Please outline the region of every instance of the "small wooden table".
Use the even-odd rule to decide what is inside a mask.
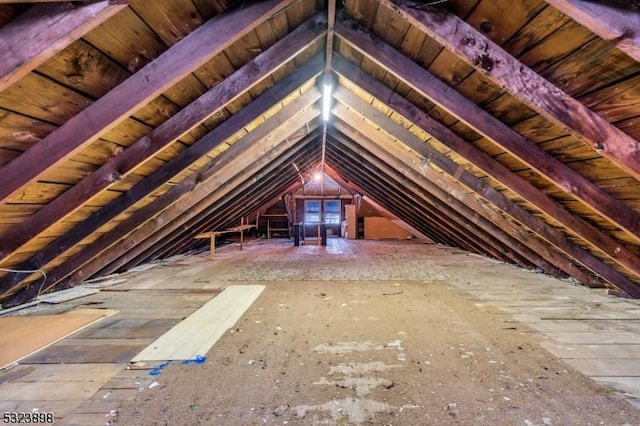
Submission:
[[[210,249],[210,257],[214,259],[215,253],[215,240],[216,236],[228,233],[240,232],[242,237],[242,234],[245,230],[253,228],[258,225],[252,224],[248,224],[246,225],[242,225],[237,227],[229,228],[225,230],[219,231],[214,231],[197,234],[194,238],[197,239],[204,239],[211,238]]]

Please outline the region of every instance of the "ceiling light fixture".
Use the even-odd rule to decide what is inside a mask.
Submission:
[[[332,88],[331,84],[324,83],[324,88],[323,94],[322,117],[326,123],[329,119],[331,104]]]

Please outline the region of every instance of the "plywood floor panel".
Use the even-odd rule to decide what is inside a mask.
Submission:
[[[20,316],[4,317],[0,318],[0,328],[2,332],[0,336],[0,368],[7,366],[78,331],[83,329],[104,318],[117,312],[113,310],[92,309],[92,310],[83,309],[63,314],[56,315]]]

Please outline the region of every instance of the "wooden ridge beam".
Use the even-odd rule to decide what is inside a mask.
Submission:
[[[435,40],[529,107],[573,134],[589,148],[608,159],[613,163],[636,178],[640,180],[640,142],[628,135],[522,63],[460,18],[440,7],[414,9],[402,4],[395,4],[390,0],[381,0],[383,4],[397,11],[405,19],[419,30]],[[635,227],[620,225],[631,232],[640,235],[639,216],[629,218],[635,221]],[[636,13],[634,33],[640,28],[640,14]]]
[[[618,261],[620,266],[633,266],[633,261],[639,261],[633,254],[587,224],[576,218],[541,191],[467,142],[392,90],[340,56],[335,55],[333,62],[335,71],[354,83],[400,115],[404,117],[451,149],[487,174],[501,181],[510,189],[530,202],[537,208],[577,234],[586,241],[599,247],[606,246],[615,256],[613,260]],[[610,283],[628,291],[638,287],[635,283],[615,269],[572,242],[558,230],[510,200],[502,194],[422,141],[408,135],[403,137],[404,143],[426,158],[430,158],[435,165],[496,206],[566,254]]]
[[[448,196],[455,198],[472,212],[482,217],[517,242],[513,248],[520,252],[546,272],[558,277],[563,278],[568,275],[573,276],[589,287],[603,287],[602,282],[583,270],[570,259],[562,255],[548,245],[533,236],[529,232],[503,216],[498,209],[485,204],[463,189],[462,185],[451,175],[445,176],[434,169],[431,164],[437,165],[442,160],[429,157],[429,163],[424,165],[424,157],[410,154],[407,150],[391,143],[381,144],[377,147],[364,139],[358,142],[374,154],[380,151],[388,152],[396,161],[393,167],[411,167],[408,177],[417,181],[426,179],[429,191],[444,199]],[[408,139],[415,139],[415,143],[409,142],[408,147],[420,143],[415,136],[385,116],[376,115],[372,107],[359,106],[357,114],[353,108],[348,112],[343,112],[342,117],[353,116],[351,125],[360,123],[359,128],[363,128],[361,121],[357,116],[361,114],[365,117],[375,117],[376,123],[392,136],[403,143]],[[507,238],[506,243],[515,244]],[[558,275],[558,271],[564,271],[562,275]],[[523,244],[527,246],[526,250],[522,249]]]
[[[370,134],[376,132],[371,125],[361,121],[365,117],[371,117],[373,107],[366,105],[361,105],[357,113],[353,108],[347,111],[345,104],[339,104],[336,109],[345,122],[353,128],[367,129],[360,133],[364,136],[357,139],[353,138],[359,145],[377,157],[386,158],[389,165],[400,172],[408,179],[423,188],[444,204],[451,206],[456,214],[460,214],[465,218],[470,219],[471,223],[488,235],[546,272],[558,277],[565,277],[570,273],[563,268],[568,268],[571,262],[558,262],[557,253],[552,252],[537,240],[532,240],[529,235],[516,228],[514,224],[507,220],[494,210],[488,207],[472,196],[453,185],[446,185],[450,192],[446,192],[436,182],[441,175],[428,165],[422,165],[423,158],[408,155],[407,151],[396,145],[392,145],[392,139],[385,143],[374,143]],[[399,130],[403,128],[388,118],[385,120],[377,114],[375,121],[387,133],[401,142],[405,139]],[[574,267],[571,271],[578,273],[581,278],[583,274]],[[421,167],[416,169],[415,165],[420,163]]]
[[[7,231],[0,237],[0,260],[9,256],[20,247],[76,209],[92,197],[118,180],[148,158],[152,156],[223,108],[227,104],[257,84],[279,67],[294,57],[326,32],[326,19],[319,13],[310,19],[217,85],[212,88],[186,107],[126,149],[35,213]],[[177,168],[164,168],[160,180],[168,181]]]
[[[603,39],[612,43],[636,61],[640,62],[640,20],[640,6],[633,2],[626,2],[623,9],[619,8],[619,2],[614,6],[593,1],[575,0],[545,0],[550,5],[584,26]]]
[[[318,55],[246,106],[188,148],[175,158],[138,183],[131,189],[96,212],[25,261],[17,268],[23,270],[40,269],[60,255],[74,246],[100,227],[155,190],[173,176],[177,174],[214,149],[255,119],[266,113],[276,102],[280,102],[294,91],[320,73],[323,66],[322,56]],[[298,102],[273,117],[255,130],[251,140],[264,135],[280,126],[282,121],[285,121],[294,114],[296,108],[300,108],[318,98],[321,94],[316,88],[299,98]],[[164,194],[162,199],[156,201],[154,205],[167,207],[166,203],[175,200],[190,191],[201,180],[200,173],[191,176]],[[28,276],[14,272],[0,279],[0,295],[6,292]]]
[[[590,181],[507,126],[420,66],[386,43],[361,28],[355,28],[340,21],[335,24],[338,36],[422,95],[428,98],[458,118],[521,161],[547,178],[560,188],[623,229],[630,238],[640,242],[640,214],[619,200],[613,198]],[[630,159],[636,158],[632,151],[629,151]],[[640,167],[640,157],[636,157],[637,167]]]
[[[36,5],[0,29],[0,91],[4,90],[75,41],[116,14],[127,6],[127,0],[103,0],[86,4],[65,2],[63,3]]]
[[[441,226],[459,241],[458,247],[476,247],[472,251],[482,254],[487,254],[494,258],[510,263],[515,263],[522,267],[532,267],[530,261],[518,251],[513,250],[513,246],[500,238],[494,228],[472,211],[464,209],[458,202],[450,197],[444,200],[435,195],[425,186],[415,181],[405,166],[392,159],[386,154],[378,151],[375,155],[358,142],[358,146],[354,148],[348,140],[341,139],[341,155],[348,155],[356,164],[366,162],[366,167],[358,168],[357,172],[364,177],[360,184],[372,186],[374,190],[384,191],[386,197],[395,192],[401,193],[406,192],[421,201],[419,206],[422,211],[427,210],[440,221]],[[375,141],[368,146],[376,146]]]
[[[293,0],[266,0],[215,16],[133,75],[55,130],[12,161],[0,168],[0,173],[3,177],[3,184],[0,188],[0,204],[4,203],[9,196],[27,184],[34,181],[45,172],[70,157],[81,149],[100,137],[140,108],[248,33],[274,14],[290,4]]]
[[[266,154],[252,164],[252,168],[260,170],[249,179],[241,180],[238,176],[230,179],[227,175],[206,182],[194,190],[194,194],[181,200],[165,210],[153,220],[148,222],[130,234],[124,242],[98,257],[93,257],[90,263],[85,265],[68,278],[62,285],[68,287],[76,284],[92,276],[98,272],[102,275],[110,273],[119,269],[143,252],[175,232],[181,232],[180,228],[190,227],[190,221],[210,209],[215,209],[216,202],[230,192],[240,193],[272,173],[277,169],[277,165],[274,161],[273,154],[280,152],[284,162],[298,154],[294,161],[306,156],[304,150],[307,145],[303,143],[285,141],[280,144],[280,148]],[[314,140],[318,138],[316,134],[304,140]],[[228,184],[220,185],[221,181]],[[203,193],[197,195],[198,190]]]

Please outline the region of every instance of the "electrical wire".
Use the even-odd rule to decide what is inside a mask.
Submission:
[[[42,269],[30,270],[19,270],[4,268],[0,268],[0,271],[8,272],[13,273],[34,273],[38,272],[42,273],[43,277],[43,280],[37,293],[34,299],[38,298],[46,282],[47,278],[46,272]]]

